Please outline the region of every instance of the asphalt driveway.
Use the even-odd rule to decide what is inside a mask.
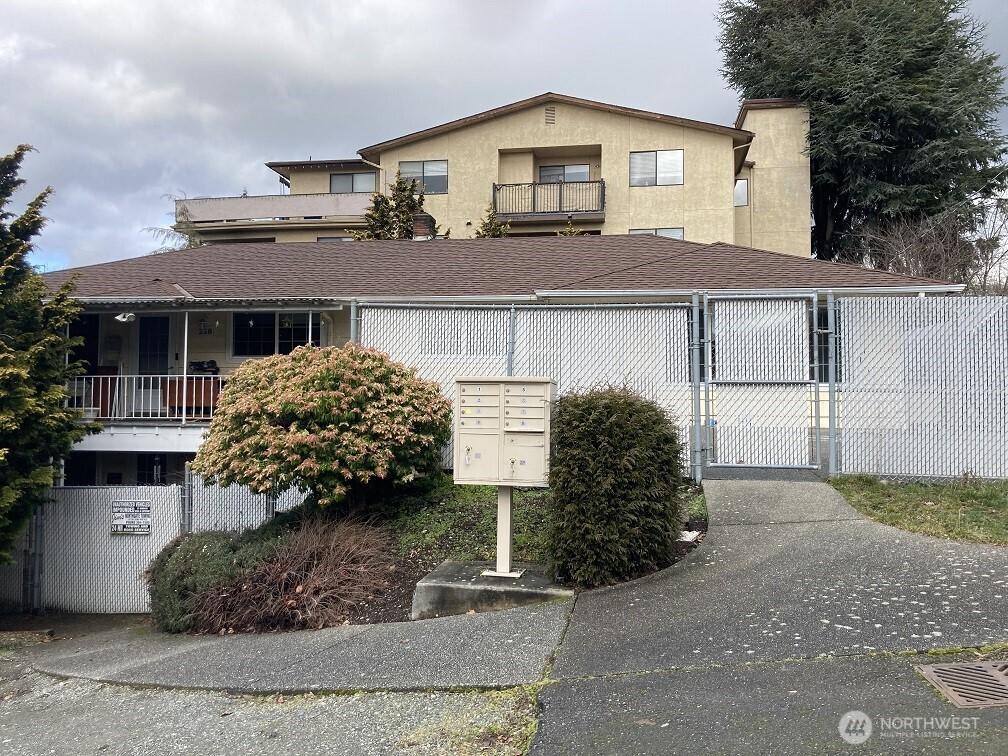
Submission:
[[[836,727],[844,712],[857,709],[878,716],[963,714],[939,698],[918,678],[912,664],[935,660],[912,654],[938,648],[980,646],[1008,639],[1008,551],[1001,548],[957,544],[899,531],[861,518],[829,485],[815,482],[755,481],[710,481],[704,485],[712,524],[703,546],[674,568],[637,582],[580,595],[552,673],[557,682],[541,693],[542,719],[533,752],[546,754],[724,752],[822,753],[849,749]],[[984,710],[968,751],[1002,753],[1008,748],[1008,708]],[[947,752],[949,741],[913,737],[864,744],[862,750],[885,752]]]

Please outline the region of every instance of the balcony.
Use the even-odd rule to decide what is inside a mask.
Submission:
[[[605,180],[538,183],[493,184],[493,208],[501,220],[514,224],[548,222],[552,221],[565,222],[570,218],[576,221],[589,221],[602,222],[605,218]]]
[[[183,377],[179,375],[90,375],[74,377],[69,384],[69,406],[80,409],[85,419],[106,423],[148,421],[166,421],[183,423],[189,421],[210,421],[217,406],[219,394],[225,379],[217,375],[192,375]]]
[[[202,198],[176,200],[176,225],[208,226],[216,224],[245,223],[268,224],[278,222],[301,221],[339,221],[346,222],[359,221],[371,203],[371,194],[361,192],[337,194],[324,193]]]

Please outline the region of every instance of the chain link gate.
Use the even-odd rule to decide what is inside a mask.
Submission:
[[[805,468],[816,469],[821,466],[820,434],[822,429],[820,384],[818,303],[815,295],[801,298],[726,298],[704,297],[703,362],[703,425],[706,437],[706,464],[716,467]]]

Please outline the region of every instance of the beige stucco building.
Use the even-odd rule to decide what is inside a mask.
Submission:
[[[549,93],[365,147],[353,159],[271,162],[266,165],[279,175],[285,193],[271,196],[179,200],[177,227],[195,230],[204,241],[326,241],[348,238],[350,229],[360,228],[373,191],[385,190],[397,171],[417,179],[425,189],[426,209],[453,238],[471,238],[488,206],[511,225],[511,236],[553,235],[570,222],[588,234],[654,233],[699,242],[725,242],[803,256],[810,255],[810,177],[807,151],[808,115],[804,107],[786,99],[745,101],[733,126],[720,125]]]

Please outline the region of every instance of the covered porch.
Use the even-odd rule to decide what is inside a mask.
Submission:
[[[69,381],[69,405],[80,409],[84,418],[108,424],[179,424],[208,422],[214,415],[222,388],[230,374],[246,360],[287,353],[307,343],[318,346],[343,345],[349,338],[349,312],[340,304],[274,302],[270,305],[249,303],[229,308],[186,309],[136,303],[88,308],[69,331],[83,341],[70,358],[84,362],[85,373]]]

